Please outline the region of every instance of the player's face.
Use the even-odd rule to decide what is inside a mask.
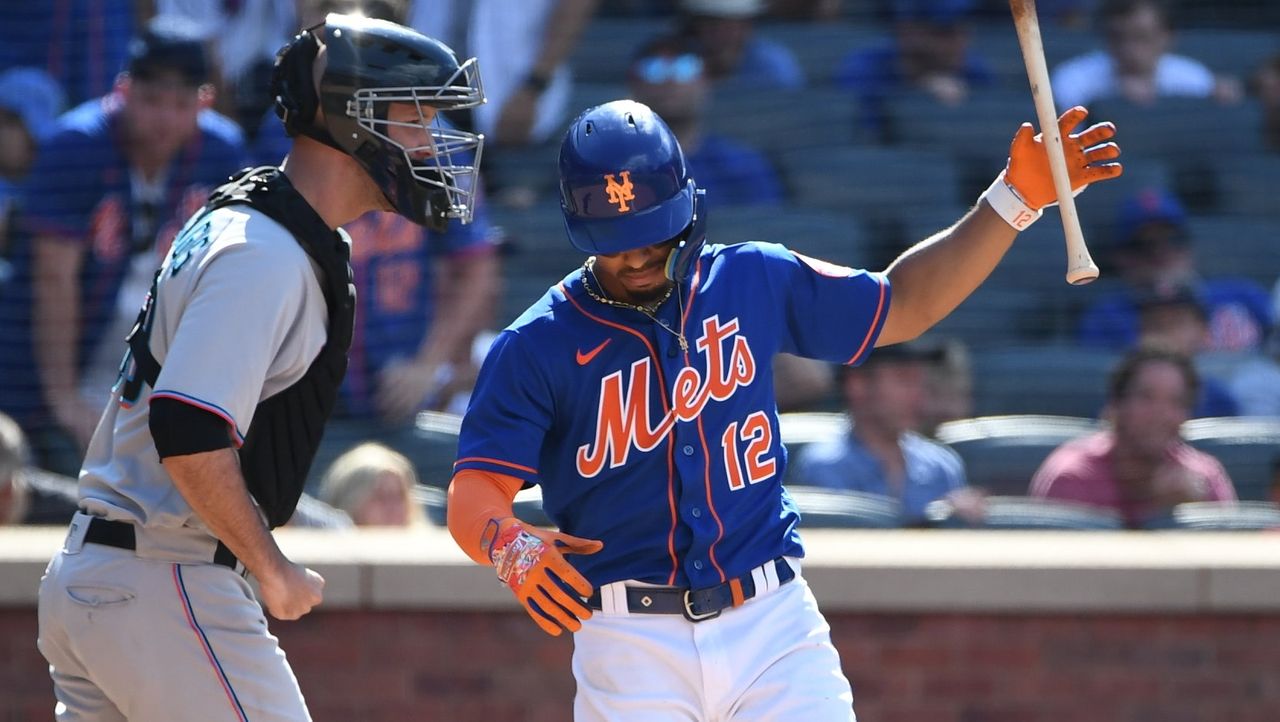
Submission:
[[[665,274],[666,261],[676,241],[674,239],[660,243],[615,254],[601,254],[596,256],[595,274],[611,297],[621,301],[640,304],[649,303],[664,295],[670,281]]]
[[[389,107],[387,119],[391,123],[387,128],[387,135],[395,142],[404,147],[415,160],[421,160],[430,157],[433,153],[433,145],[429,129],[437,114],[437,108],[424,105],[419,106],[411,103],[394,103]]]
[[[1187,418],[1191,403],[1185,377],[1177,366],[1163,361],[1153,361],[1142,365],[1135,374],[1124,397],[1112,403],[1111,418],[1117,442],[1150,459],[1160,459],[1168,446],[1178,439],[1180,426]]]
[[[208,103],[208,89],[189,85],[174,78],[161,77],[153,79],[132,78],[123,87],[126,99],[123,111],[130,138],[138,149],[166,160],[177,152],[197,131],[197,115]]]

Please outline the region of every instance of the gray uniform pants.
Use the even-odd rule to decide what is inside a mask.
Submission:
[[[210,563],[182,563],[139,558],[132,551],[82,542],[83,535],[70,534],[66,546],[50,562],[39,589],[39,649],[50,664],[56,699],[56,718],[59,722],[100,721],[300,722],[310,720],[298,683],[246,580],[230,568]]]

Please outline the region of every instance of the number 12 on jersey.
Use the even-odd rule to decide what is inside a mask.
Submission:
[[[743,489],[748,483],[755,484],[775,475],[777,465],[776,459],[766,456],[773,444],[773,429],[764,411],[755,411],[740,425],[735,420],[726,427],[721,440],[726,473],[731,490]]]

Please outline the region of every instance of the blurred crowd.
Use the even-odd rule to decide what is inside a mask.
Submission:
[[[204,0],[68,0],[4,4],[0,18],[0,523],[64,523],[77,506],[74,477],[124,356],[124,343],[158,265],[182,223],[223,179],[246,165],[278,165],[290,147],[267,92],[274,54],[294,34],[332,12],[355,12],[403,23],[478,58],[488,103],[445,122],[485,134],[484,185],[474,222],[433,233],[393,214],[373,212],[349,226],[359,307],[348,378],[294,524],[333,528],[426,525],[439,498],[421,492],[448,483],[447,432],[423,428],[422,418],[461,413],[490,336],[581,262],[563,235],[555,179],[555,149],[570,118],[590,104],[628,96],[652,106],[675,131],[710,205],[710,241],[774,240],[825,259],[873,270],[959,212],[1000,169],[1017,123],[1034,120],[1023,64],[1004,0]],[[781,411],[838,418],[820,437],[794,443],[787,480],[804,512],[807,489],[860,495],[887,506],[895,524],[981,526],[1002,498],[1018,496],[1085,508],[1120,529],[1159,526],[1184,504],[1280,502],[1280,185],[1280,11],[1267,0],[1039,0],[1058,108],[1079,104],[1118,125],[1126,176],[1081,196],[1081,214],[1103,276],[1091,286],[1069,289],[1062,280],[1063,246],[1052,220],[1025,234],[987,284],[925,340],[877,350],[861,368],[836,368],[788,356],[777,359]],[[1074,416],[1088,425],[1044,450],[1016,489],[974,473],[973,459],[946,442],[967,420],[1001,414]],[[1185,434],[1235,416],[1256,420],[1246,465],[1218,458]]]

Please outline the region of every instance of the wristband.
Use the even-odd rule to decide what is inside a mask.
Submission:
[[[1031,208],[1019,197],[1017,193],[1006,181],[1005,172],[1001,173],[982,195],[980,200],[985,199],[994,211],[1013,228],[1018,231],[1023,231],[1042,216],[1043,210],[1036,210]]]

